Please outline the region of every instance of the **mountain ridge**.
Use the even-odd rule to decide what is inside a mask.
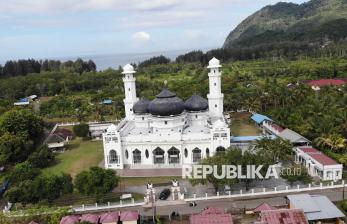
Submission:
[[[271,44],[273,35],[276,41],[304,41],[321,42],[328,39],[336,41],[347,38],[347,32],[345,28],[347,23],[347,0],[312,0],[308,2],[300,4],[280,2],[274,5],[270,5],[266,6],[249,16],[238,25],[234,30],[230,32],[223,45],[223,48],[246,47],[263,44]],[[329,29],[329,25],[336,29]]]

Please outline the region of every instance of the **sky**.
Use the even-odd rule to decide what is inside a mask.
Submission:
[[[95,55],[155,52],[176,50],[195,49],[204,49],[221,47],[229,32],[248,16],[267,5],[276,3],[276,0],[0,0],[0,61],[23,58],[46,58]],[[295,3],[303,3],[305,0],[291,0]]]

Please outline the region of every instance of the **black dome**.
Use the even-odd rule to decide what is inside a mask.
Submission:
[[[154,100],[149,103],[148,108],[149,111],[152,115],[163,116],[177,115],[182,113],[184,110],[184,104],[182,100],[173,93],[166,89],[163,89],[160,94],[158,94]]]
[[[139,101],[134,104],[133,108],[133,112],[136,114],[143,114],[148,113],[148,106],[150,102],[147,98],[143,97],[141,97]]]
[[[208,101],[202,97],[198,95],[194,94],[189,99],[185,101],[184,105],[186,110],[191,111],[203,111],[208,109]]]

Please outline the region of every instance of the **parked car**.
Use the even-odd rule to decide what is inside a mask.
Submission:
[[[161,192],[159,196],[160,201],[161,200],[165,200],[169,197],[171,193],[170,189],[165,189],[162,191]]]

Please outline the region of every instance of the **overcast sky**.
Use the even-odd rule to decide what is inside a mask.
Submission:
[[[38,58],[61,57],[69,56],[150,52],[189,49],[201,49],[221,46],[229,32],[240,22],[252,13],[266,5],[278,2],[274,0],[0,0],[0,60],[4,60],[33,57]],[[305,0],[292,0],[296,3],[301,3]]]

